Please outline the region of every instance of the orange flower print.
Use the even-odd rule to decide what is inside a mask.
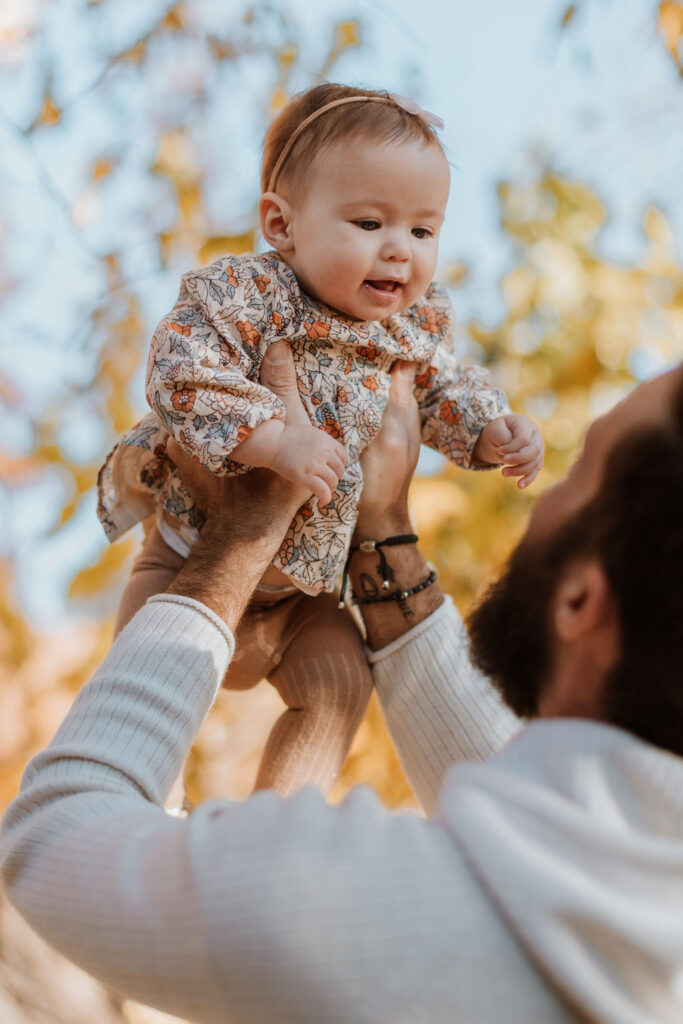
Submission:
[[[354,397],[354,392],[350,385],[344,383],[340,383],[337,389],[337,399],[340,404],[346,404],[352,401]]]
[[[430,333],[438,333],[439,328],[434,310],[430,306],[425,306],[417,309],[417,316],[419,317],[422,327]]]
[[[313,511],[310,502],[306,502],[299,510],[300,516],[304,519],[310,519],[313,515]]]
[[[429,389],[432,385],[437,372],[436,367],[430,365],[423,373],[415,375],[415,383],[417,387]]]
[[[219,340],[219,348],[221,359],[225,362],[236,367],[240,365],[240,353],[237,347],[221,338]]]
[[[164,476],[167,457],[165,444],[160,444],[154,447],[154,458],[144,465],[140,472],[140,480],[143,485],[154,487]]]
[[[376,378],[372,376],[367,376],[369,377],[362,378],[361,382],[364,387],[371,391],[375,392],[378,388],[378,384]]]
[[[320,410],[319,417],[323,430],[333,438],[338,439],[342,436],[340,426],[331,408],[327,407]]]
[[[354,363],[353,356],[349,353],[347,355],[344,367],[344,374],[347,375],[351,372]]]
[[[439,416],[446,424],[454,425],[459,423],[462,414],[459,409],[457,403],[451,400],[443,400],[439,407]]]
[[[194,405],[196,396],[196,389],[184,388],[176,391],[171,395],[171,401],[174,408],[181,412],[187,412],[191,411]]]
[[[186,337],[190,336],[191,332],[191,327],[189,324],[183,325],[177,322],[169,322],[168,325],[168,329],[173,332],[181,335]]]
[[[259,293],[263,294],[270,283],[270,278],[264,275],[259,275],[254,278],[254,282],[259,292]]]
[[[278,312],[274,311],[271,317],[272,322],[277,329],[282,325],[283,320],[283,316]]]
[[[237,443],[240,444],[248,438],[252,432],[253,428],[247,425],[243,425],[239,427],[237,434]]]
[[[305,326],[307,337],[311,340],[317,340],[329,337],[330,325],[316,320],[314,321],[306,321]]]
[[[235,271],[234,267],[228,266],[225,271],[225,279],[228,286],[232,288],[237,288],[238,284],[238,280]]]
[[[380,353],[380,349],[372,344],[368,346],[357,346],[356,351],[359,356],[369,361],[375,361]]]
[[[292,536],[286,536],[281,545],[279,551],[279,556],[282,564],[288,565],[293,563],[299,557],[299,550],[295,545]]]
[[[249,347],[256,347],[260,339],[260,334],[253,324],[240,320],[236,322],[236,326],[245,344]]]
[[[163,476],[163,465],[159,460],[154,459],[140,470],[140,482],[145,486],[149,486],[153,487]]]

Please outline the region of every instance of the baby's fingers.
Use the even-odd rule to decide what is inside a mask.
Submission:
[[[513,435],[510,441],[498,447],[499,453],[503,456],[516,453],[526,447],[531,445],[538,447],[542,445],[540,438],[532,428],[527,429],[523,429]]]
[[[535,479],[543,465],[543,459],[538,457],[519,465],[509,465],[502,469],[502,475],[506,477],[521,477],[517,485],[521,489],[525,488]]]
[[[331,492],[335,490],[339,481],[339,475],[327,465],[322,465],[314,471],[314,476],[317,478],[322,479]]]
[[[343,475],[345,471],[346,459],[342,460],[338,455],[332,454],[328,459],[328,465],[332,471],[336,474],[337,482]]]
[[[524,489],[535,480],[542,467],[540,462],[533,470],[529,472],[517,482],[517,487],[520,489]]]
[[[543,454],[542,449],[540,452],[537,443],[530,443],[521,448],[517,451],[504,455],[504,461],[506,465],[515,466],[523,466],[524,464],[540,458],[542,460]]]
[[[346,466],[347,460],[347,453],[343,444],[336,440],[332,439],[332,453],[342,462],[343,466]]]
[[[309,485],[312,493],[318,500],[319,507],[324,507],[329,504],[332,498],[332,489],[321,476],[314,476],[309,479]]]

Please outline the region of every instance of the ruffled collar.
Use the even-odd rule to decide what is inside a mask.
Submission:
[[[270,264],[274,264],[279,278],[287,289],[289,299],[295,301],[300,311],[300,328],[313,340],[324,338],[339,345],[376,350],[390,359],[403,358],[419,362],[430,360],[439,344],[451,336],[453,327],[453,314],[448,297],[438,285],[431,284],[423,296],[408,308],[381,321],[362,321],[349,318],[311,296],[302,289],[293,271],[277,251],[272,250],[262,255]]]

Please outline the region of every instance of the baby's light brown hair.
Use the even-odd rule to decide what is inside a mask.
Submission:
[[[409,112],[393,101],[388,92],[362,89],[333,83],[326,83],[295,95],[271,124],[264,139],[261,175],[261,189],[263,193],[272,189],[283,190],[292,198],[308,183],[315,158],[322,150],[348,138],[362,138],[381,143],[421,140],[424,144],[442,146],[430,125],[420,116]],[[294,143],[279,171],[275,183],[271,182],[273,172],[286,145],[298,128],[307,118],[326,105],[345,98],[363,96],[386,100],[390,102],[347,103],[331,108],[308,125]]]

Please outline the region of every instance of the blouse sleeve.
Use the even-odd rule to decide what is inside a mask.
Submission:
[[[472,468],[472,453],[482,429],[487,423],[509,411],[504,393],[490,384],[488,372],[482,367],[461,367],[453,352],[454,336],[454,318],[450,301],[443,290],[434,285],[430,296],[431,304],[436,310],[436,323],[443,325],[437,349],[429,364],[421,367],[416,377],[415,393],[421,417],[423,443],[445,455],[452,461],[464,468]]]
[[[149,404],[165,428],[188,453],[218,476],[234,469],[229,453],[250,435],[254,428],[271,418],[285,420],[284,403],[257,381],[261,360],[269,344],[286,334],[293,314],[286,301],[278,312],[278,283],[266,274],[255,256],[251,261],[236,257],[224,257],[204,269],[184,275],[178,300],[172,310],[162,319],[154,334],[147,369],[146,392]]]

